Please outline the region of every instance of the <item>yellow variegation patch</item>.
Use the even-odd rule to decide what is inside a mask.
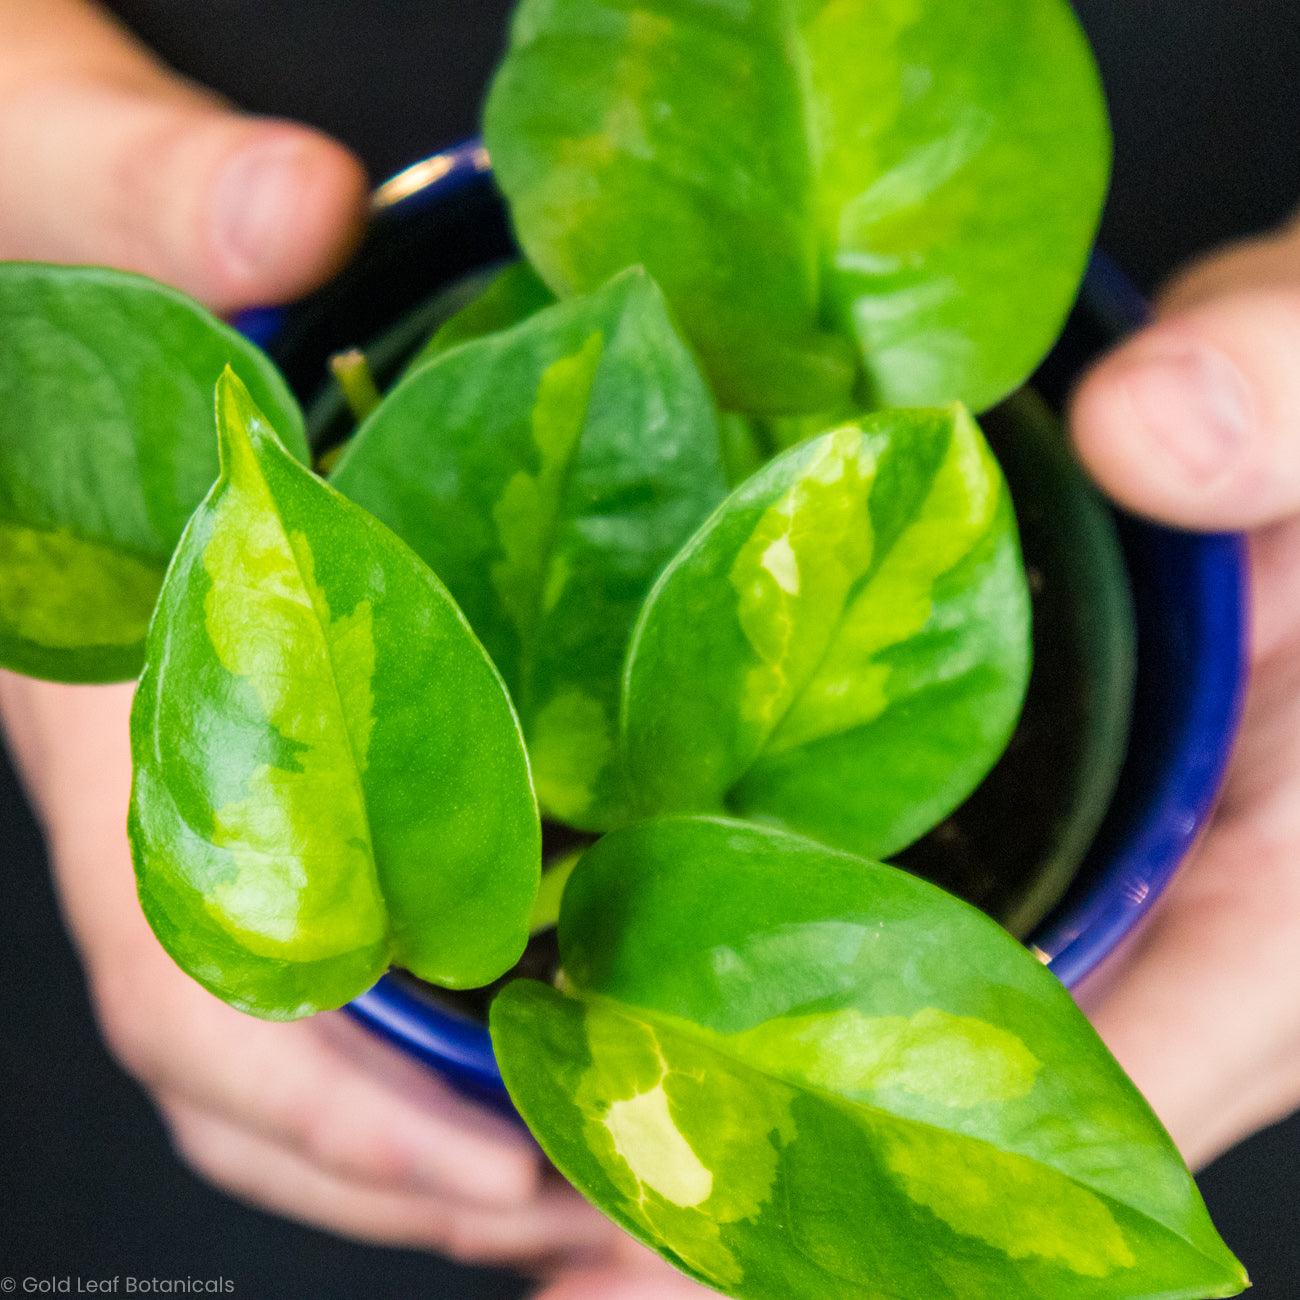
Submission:
[[[826,640],[854,584],[870,563],[874,541],[867,501],[876,468],[871,446],[856,427],[849,427],[828,436],[797,482],[765,513],[733,563],[729,577],[738,598],[737,615],[758,662],[746,672],[739,709],[762,742],[777,725],[826,651]]]
[[[626,1200],[626,1213],[699,1272],[740,1285],[744,1270],[724,1239],[726,1225],[759,1217],[772,1195],[783,1145],[794,1139],[795,1129],[788,1098],[778,1089],[752,1090],[723,1057],[692,1037],[659,1032],[655,1025],[599,1003],[588,1007],[584,1019],[592,1061],[574,1100],[586,1117],[584,1131],[590,1147]]]
[[[900,1126],[884,1136],[885,1159],[908,1196],[962,1235],[982,1241],[1019,1261],[1035,1258],[1057,1262],[1086,1277],[1103,1278],[1134,1265],[1137,1259],[1107,1203],[1080,1183],[1022,1155],[936,1129]]]
[[[927,1007],[913,1015],[866,1016],[852,1007],[826,1014],[776,1018],[726,1040],[728,1049],[764,1071],[846,1095],[857,1096],[895,1090],[955,1109],[1015,1100],[1030,1093],[1041,1064],[1018,1037],[986,1021]]]
[[[578,816],[586,810],[594,797],[596,784],[614,753],[615,743],[611,721],[600,701],[580,690],[570,689],[554,696],[538,709],[529,728],[528,743],[535,767],[535,782],[540,803],[560,820]]]
[[[845,607],[824,656],[768,740],[767,753],[774,754],[875,721],[889,705],[892,667],[882,660],[882,653],[923,632],[932,615],[934,583],[986,536],[1001,495],[997,465],[975,422],[963,408],[954,410],[951,442],[920,508]],[[964,665],[955,662],[950,670],[954,676]]]
[[[214,843],[230,851],[236,874],[216,884],[205,902],[214,917],[257,954],[315,961],[381,940],[387,927],[360,774],[364,772],[373,724],[375,650],[369,601],[337,619],[315,577],[313,552],[303,535],[286,533],[237,411],[220,409],[226,489],[216,504],[211,538],[202,561],[213,582],[205,602],[206,629],[220,663],[233,676],[246,682],[291,757],[284,765],[261,764],[247,780],[247,797],[214,810]],[[297,856],[285,845],[304,845]]]
[[[491,578],[502,604],[512,620],[524,644],[532,640],[541,613],[559,600],[566,571],[553,554],[554,533],[567,471],[586,418],[588,400],[603,351],[603,335],[592,333],[577,352],[553,362],[542,374],[532,414],[532,434],[539,458],[536,472],[518,471],[509,479],[492,513],[504,557],[492,565]]]
[[[54,649],[131,646],[143,640],[161,583],[161,565],[130,556],[120,548],[83,540],[67,529],[38,529],[0,520],[0,628],[37,645]]]
[[[616,1153],[623,1159],[639,1183],[677,1207],[692,1208],[701,1204],[712,1195],[714,1180],[713,1172],[705,1167],[673,1121],[662,1080],[653,1089],[611,1103],[602,1121],[610,1133]]]

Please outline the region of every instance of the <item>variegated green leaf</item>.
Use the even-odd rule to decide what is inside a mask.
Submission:
[[[275,367],[259,350],[178,292],[135,275],[102,269],[0,262],[0,665],[31,675],[69,681],[112,681],[135,677],[142,663],[145,634],[165,569],[186,521],[217,475],[217,454],[211,431],[211,390],[226,364],[232,366],[250,387],[295,456],[306,458],[301,413]]]
[[[673,329],[658,291],[644,273],[631,270],[594,295],[549,307],[512,330],[464,344],[425,364],[395,389],[362,429],[332,476],[337,487],[388,524],[428,562],[447,584],[505,677],[523,721],[541,804],[556,819],[596,829],[618,818],[624,800],[616,762],[619,674],[631,626],[656,574],[726,491],[712,401],[689,353]]]
[[[130,828],[142,905],[161,943],[190,975],[240,1009],[269,1018],[291,1018],[339,1005],[367,989],[393,961],[436,984],[458,987],[486,984],[514,963],[524,946],[539,875],[540,831],[521,735],[502,682],[447,592],[426,566],[384,527],[287,456],[243,386],[227,371],[217,390],[222,475],[187,528],[163,588],[131,720],[135,771]]]
[[[631,642],[624,689],[624,731],[628,777],[644,812],[734,812],[870,856],[888,856],[937,823],[971,791],[1002,751],[1020,710],[1029,667],[1028,599],[1011,506],[1002,476],[974,421],[964,409],[881,412],[797,446],[771,462],[732,495],[665,570],[647,602]]]
[[[551,288],[562,294],[588,289],[627,264],[644,264],[660,283],[699,351],[725,407],[771,413],[836,409],[861,369],[859,397],[878,405],[932,404],[957,399],[982,409],[1018,385],[1050,346],[1073,298],[1100,212],[1110,158],[1105,106],[1092,60],[1067,0],[1005,0],[993,6],[927,0],[523,0],[485,111],[485,137],[522,246]]]
[[[511,1097],[553,1162],[591,1201],[665,1258],[712,1287],[747,1300],[986,1300],[1100,1300],[1133,1297],[1191,1300],[1236,1295],[1248,1281],[1216,1233],[1174,1144],[1055,978],[990,919],[909,874],[742,823],[685,818],[646,823],[610,835],[587,853],[568,885],[560,921],[563,992],[529,981],[509,985],[491,1007],[492,1037]]]

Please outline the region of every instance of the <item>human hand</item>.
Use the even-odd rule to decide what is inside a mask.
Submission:
[[[299,124],[239,115],[212,93],[172,74],[95,7],[82,0],[0,0],[0,259],[107,264],[134,270],[173,284],[220,312],[298,297],[325,279],[350,252],[365,219],[367,182],[360,164],[341,145]]]
[[[1300,923],[1300,226],[1293,225],[1272,237],[1254,240],[1208,259],[1177,278],[1160,300],[1157,321],[1102,362],[1081,386],[1073,406],[1073,434],[1082,459],[1105,489],[1127,508],[1191,530],[1247,530],[1254,605],[1250,633],[1251,680],[1242,732],[1216,817],[1128,957],[1089,1010],[1099,1030],[1173,1134],[1191,1164],[1200,1166],[1257,1129],[1284,1117],[1300,1105],[1300,996],[1295,975]]]
[[[461,1259],[543,1270],[558,1260],[587,1259],[618,1234],[552,1175],[522,1130],[452,1094],[428,1073],[338,1015],[296,1025],[267,1025],[233,1012],[177,971],[140,916],[125,834],[130,768],[127,733],[130,688],[66,688],[0,675],[0,712],[49,838],[55,877],[69,927],[83,957],[94,1004],[111,1048],[156,1100],[180,1151],[198,1171],[243,1199],[356,1237],[442,1250]],[[292,298],[318,285],[348,255],[365,219],[367,182],[359,164],[342,146],[300,125],[241,116],[208,92],[169,73],[94,7],[80,0],[0,0],[0,258],[99,263],[131,268],[176,285],[219,311]]]
[[[247,1017],[222,1004],[174,966],[147,927],[136,898],[124,827],[130,780],[128,718],[132,687],[67,687],[0,674],[0,716],[46,834],[64,915],[82,958],[91,995],[108,1046],[157,1102],[179,1152],[199,1173],[240,1199],[356,1238],[439,1250],[466,1262],[507,1265],[541,1273],[564,1264],[591,1264],[622,1236],[549,1171],[523,1129],[458,1097],[427,1071],[336,1013],[293,1024],[270,1024]]]

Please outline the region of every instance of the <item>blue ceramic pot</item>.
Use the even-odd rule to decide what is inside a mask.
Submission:
[[[1090,976],[1137,926],[1161,894],[1209,817],[1236,731],[1245,684],[1246,564],[1243,544],[1238,537],[1186,534],[1121,516],[1119,524],[1139,622],[1136,700],[1130,745],[1117,796],[1090,856],[1064,901],[1030,939],[1056,974],[1073,989]],[[317,385],[330,352],[382,333],[440,285],[448,285],[513,251],[511,240],[483,147],[471,142],[417,163],[379,188],[373,230],[354,264],[323,293],[287,311],[250,312],[239,322],[246,332],[269,345],[301,393]],[[413,981],[391,974],[348,1007],[355,1018],[473,1095],[509,1106],[483,1025],[435,1004]],[[1146,306],[1134,288],[1100,253],[1092,261],[1078,305],[1059,344],[1033,381],[1051,399],[1060,402],[1074,377],[1105,347],[1143,322]]]

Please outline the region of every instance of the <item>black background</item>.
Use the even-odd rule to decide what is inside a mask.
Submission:
[[[0,917],[0,1275],[229,1276],[241,1297],[517,1296],[526,1289],[516,1278],[459,1269],[427,1256],[355,1246],[238,1206],[201,1184],[175,1163],[149,1106],[98,1046],[76,963],[57,921],[41,844],[12,776],[0,761],[0,826],[5,888]],[[1197,251],[1282,220],[1300,197],[1300,15],[1290,0],[1079,0],[1077,7],[1098,50],[1117,132],[1115,180],[1102,238],[1117,259],[1147,287]],[[253,110],[296,116],[332,131],[360,152],[376,177],[473,132],[484,82],[503,39],[505,0],[121,0],[114,7],[175,65]],[[1213,1167],[1201,1181],[1216,1221],[1256,1278],[1256,1295],[1273,1300],[1300,1298],[1300,1120],[1253,1139]]]

